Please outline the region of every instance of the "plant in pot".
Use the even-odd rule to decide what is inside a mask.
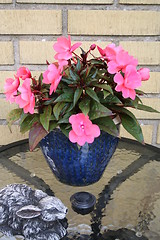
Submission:
[[[8,122],[9,128],[14,122],[18,121],[22,133],[29,131],[29,144],[31,152],[39,142],[40,146],[53,172],[60,181],[72,185],[86,185],[91,184],[99,180],[115,150],[118,143],[119,131],[119,124],[122,124],[125,129],[140,142],[144,143],[141,127],[133,113],[128,109],[134,109],[152,112],[157,112],[154,109],[143,104],[140,98],[144,93],[136,88],[141,87],[141,82],[149,79],[149,69],[145,68],[137,69],[138,61],[120,46],[115,46],[115,44],[109,44],[103,49],[95,44],[91,45],[87,52],[83,50],[80,42],[71,45],[71,41],[70,36],[66,37],[59,37],[53,47],[57,53],[54,57],[57,62],[49,63],[47,60],[47,70],[37,78],[33,76],[28,68],[24,67],[20,67],[14,77],[6,79],[5,86],[5,91],[6,99],[13,103],[19,104],[18,108],[11,111],[8,116]],[[77,48],[80,48],[80,54],[77,54]]]

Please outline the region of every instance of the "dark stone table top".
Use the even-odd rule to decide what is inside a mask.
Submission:
[[[138,142],[127,139],[120,139],[118,147],[99,182],[85,187],[74,187],[63,184],[56,180],[47,164],[39,147],[32,152],[29,151],[28,140],[19,141],[9,145],[0,147],[0,188],[12,183],[24,183],[34,188],[41,189],[50,195],[54,195],[62,200],[69,210],[67,215],[68,225],[68,236],[64,239],[74,239],[101,240],[105,239],[110,240],[133,240],[160,240],[160,149],[149,145],[142,145]],[[71,207],[70,198],[73,194],[80,191],[86,191],[92,193],[96,198],[96,204],[94,210],[90,213],[86,215],[77,214]],[[0,233],[0,240],[9,239],[22,239],[18,237],[8,238]]]

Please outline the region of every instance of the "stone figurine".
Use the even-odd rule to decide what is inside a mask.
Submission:
[[[28,186],[24,184],[11,184],[0,190],[0,230],[3,234],[8,236],[17,235],[22,235],[28,240],[58,240],[62,238],[66,235],[67,221],[65,217],[67,212],[67,209],[62,202],[58,198],[48,195],[40,190],[33,190]]]

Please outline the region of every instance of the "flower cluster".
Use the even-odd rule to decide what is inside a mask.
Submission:
[[[11,103],[16,102],[19,106],[19,108],[12,110],[8,117],[9,125],[20,119],[20,131],[23,132],[30,130],[29,138],[31,151],[35,147],[38,142],[50,131],[58,127],[68,136],[71,142],[77,143],[81,146],[87,142],[92,143],[96,137],[100,136],[100,129],[118,137],[118,130],[114,120],[118,116],[124,128],[138,140],[143,143],[143,135],[139,123],[129,108],[135,108],[140,110],[157,112],[150,107],[144,105],[139,97],[145,93],[136,88],[141,87],[141,82],[149,79],[149,69],[145,68],[137,69],[138,61],[120,46],[113,44],[109,44],[103,49],[99,46],[95,44],[91,45],[87,52],[82,49],[80,42],[71,45],[71,40],[69,35],[68,38],[64,37],[59,37],[53,47],[56,52],[55,58],[56,62],[49,63],[45,72],[40,75],[38,79],[34,78],[29,69],[25,67],[20,67],[14,77],[6,79],[5,88],[6,99]],[[82,51],[79,55],[75,52],[78,48]],[[97,57],[94,52],[97,48],[99,53]]]

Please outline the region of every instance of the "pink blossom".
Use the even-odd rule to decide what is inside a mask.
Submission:
[[[26,78],[22,85],[23,86],[19,86],[18,91],[21,93],[16,97],[15,102],[20,105],[18,106],[21,108],[23,108],[24,112],[24,113],[28,113],[28,112],[32,114],[34,113],[35,99],[34,94],[32,93],[30,85],[31,85],[31,80],[30,78]]]
[[[150,70],[147,68],[142,68],[138,70],[139,75],[140,74],[142,82],[143,81],[145,81],[149,79],[150,77]]]
[[[68,63],[67,59],[68,60],[72,58],[72,52],[78,48],[81,44],[80,42],[76,43],[72,46],[71,45],[71,39],[69,35],[68,38],[68,39],[64,37],[61,37],[57,39],[57,44],[56,42],[53,46],[54,49],[57,53],[54,57],[57,61],[58,59],[59,65],[63,66],[68,64]]]
[[[126,67],[129,65],[137,66],[138,65],[138,61],[134,57],[129,55],[127,51],[121,50],[117,52],[115,56],[115,59],[113,59],[110,61],[109,61],[107,65],[108,65],[108,72],[112,74],[114,74],[120,71],[125,72]]]
[[[139,73],[137,72],[136,67],[132,65],[128,65],[126,68],[125,72],[124,77],[120,74],[122,73],[117,73],[114,77],[114,82],[118,83],[115,89],[118,93],[119,92],[121,91],[124,98],[128,98],[129,97],[133,100],[135,99],[136,93],[134,89],[135,89],[140,86],[141,86],[141,77]]]
[[[6,82],[4,86],[5,91],[6,99],[10,101],[10,103],[16,102],[15,101],[15,97],[17,94],[17,90],[18,88],[20,83],[19,78],[16,78],[15,80],[11,78],[7,78],[9,79],[6,79]]]
[[[105,49],[103,49],[98,46],[97,47],[100,53],[103,58],[109,60],[109,61],[114,60],[115,60],[117,52],[118,53],[121,49],[122,51],[122,47],[120,46],[116,47],[116,45],[114,44],[110,44],[108,45],[107,45]]]
[[[27,79],[25,78],[30,78],[31,77],[31,73],[29,69],[25,67],[20,67],[17,71],[16,75],[17,77],[22,79],[23,80]]]
[[[51,64],[48,66],[48,70],[46,70],[43,74],[43,83],[50,84],[51,84],[50,89],[50,94],[49,92],[50,96],[53,92],[53,91],[55,92],[60,81],[62,77],[61,72],[61,68],[58,68],[54,65],[56,64]]]
[[[86,117],[83,113],[79,113],[79,114],[72,115],[69,119],[69,121],[72,125],[72,129],[69,133],[69,140],[74,143],[76,143],[76,142],[81,146],[82,146],[86,143],[84,142],[92,143],[94,140],[94,138],[99,136],[100,134],[100,130],[98,126],[92,123],[89,119],[88,114]]]
[[[92,44],[90,47],[91,52],[92,51],[96,48],[96,44]]]

